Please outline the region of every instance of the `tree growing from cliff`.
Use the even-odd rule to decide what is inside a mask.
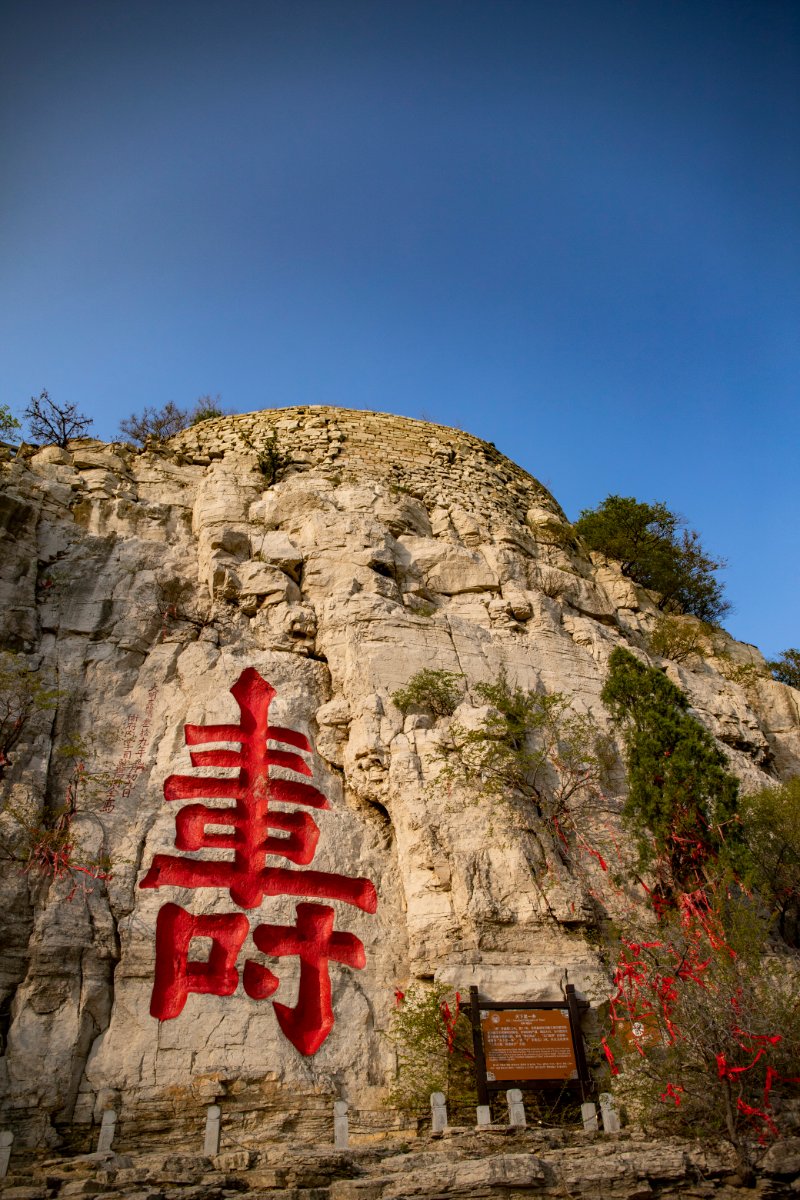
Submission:
[[[611,1000],[613,1033],[606,1051],[614,1078],[614,1090],[636,1122],[655,1128],[724,1137],[735,1148],[742,1175],[751,1176],[749,1143],[754,1137],[763,1143],[787,1128],[781,1101],[798,1096],[800,1052],[800,999],[797,988],[797,957],[770,954],[768,929],[745,898],[722,887],[705,907],[699,909],[690,894],[683,895],[677,909],[661,919],[645,936],[624,938],[614,978],[615,990]]]
[[[584,818],[590,810],[596,814],[606,809],[602,789],[616,760],[612,743],[589,714],[574,711],[571,699],[562,693],[545,693],[513,686],[503,674],[497,680],[478,684],[472,690],[488,709],[476,726],[453,723],[440,745],[443,779],[459,782],[478,799],[497,799],[509,804],[538,845],[546,875],[555,862],[574,869],[589,855],[606,870],[603,854],[588,840]],[[534,877],[546,905],[548,888]]]
[[[795,688],[800,689],[800,648],[790,648],[782,652],[778,659],[768,661],[767,665],[774,679]]]
[[[184,429],[188,423],[188,412],[168,401],[161,409],[146,406],[140,414],[134,414],[120,422],[120,435],[141,446],[149,439],[163,441]]]
[[[770,946],[770,923],[761,901],[770,901],[768,880],[776,877],[776,861],[788,861],[786,835],[777,843],[773,835],[786,816],[773,796],[741,803],[743,821],[739,816],[738,787],[712,737],[690,714],[688,698],[659,671],[647,667],[625,649],[613,651],[602,696],[625,739],[628,797],[622,814],[638,845],[640,869],[650,876],[641,880],[654,910],[650,922],[630,917],[620,940],[611,1006],[612,1044],[604,1043],[618,1093],[640,1121],[657,1125],[664,1123],[726,1137],[736,1149],[742,1175],[750,1177],[747,1140],[754,1132],[762,1140],[779,1132],[774,1096],[796,1094],[795,1064],[800,1058],[800,1004],[796,987],[800,963],[787,948],[777,957]],[[753,903],[741,883],[749,872],[750,883],[765,889]],[[795,865],[788,891],[799,886],[800,873]]]
[[[404,1111],[419,1117],[429,1116],[431,1092],[444,1093],[450,1113],[474,1120],[474,1109],[477,1102],[471,1024],[467,1013],[461,1008],[461,996],[442,984],[434,983],[430,985],[414,984],[405,993],[397,990],[389,1035],[397,1053],[397,1078],[389,1098],[391,1104]]]
[[[668,611],[688,613],[708,622],[717,623],[730,608],[715,573],[725,565],[723,561],[714,559],[703,549],[697,532],[686,528],[683,519],[671,512],[663,502],[643,503],[634,498],[610,495],[594,510],[583,510],[574,528],[590,548],[618,561],[624,574],[643,586],[660,594],[659,606]]]
[[[404,688],[399,689],[392,694],[392,700],[405,715],[414,709],[419,709],[435,717],[440,717],[452,715],[463,699],[462,676],[453,672],[425,668],[413,675]]]
[[[4,404],[0,404],[0,439],[4,440],[14,436],[20,428],[20,423],[12,414],[9,407]]]
[[[32,397],[24,412],[28,425],[30,435],[34,441],[54,444],[66,450],[71,439],[82,437],[93,423],[92,419],[79,412],[75,404],[56,404],[50,397],[47,391],[43,390],[38,397]]]
[[[650,653],[679,663],[705,659],[709,652],[710,637],[712,630],[708,624],[683,617],[662,613],[657,619],[647,639],[647,648]]]
[[[189,415],[189,424],[193,426],[204,421],[224,416],[225,412],[221,406],[221,397],[218,393],[215,398],[206,393],[198,399]]]
[[[199,397],[194,406],[188,409],[179,407],[170,401],[160,408],[146,406],[141,413],[132,415],[120,422],[120,435],[140,446],[144,446],[148,440],[162,442],[185,429],[206,420],[226,415],[220,405],[220,396],[203,395]]]
[[[265,480],[267,487],[271,486],[278,481],[290,461],[290,455],[284,452],[278,441],[277,433],[274,429],[268,436],[262,436],[258,442],[244,432],[241,435],[244,446],[256,453],[258,468]]]
[[[474,693],[489,709],[478,727],[468,729],[458,724],[450,729],[450,743],[443,749],[451,772],[460,776],[482,795],[516,795],[525,799],[539,818],[552,819],[564,815],[574,795],[592,785],[600,786],[613,762],[613,749],[590,715],[574,712],[570,698],[562,693],[544,693],[512,685],[504,675],[495,680],[474,685]]]
[[[59,693],[57,689],[48,686],[36,670],[32,669],[22,657],[6,652],[0,652],[0,780],[11,761],[12,752],[28,730],[38,714],[53,710],[57,705]]]
[[[748,882],[775,918],[779,934],[791,947],[800,948],[800,775],[778,786],[767,788],[742,797],[740,809],[744,837],[747,843],[749,863]]]
[[[658,893],[666,901],[680,892],[702,887],[708,861],[724,860],[732,866],[741,859],[741,827],[737,820],[738,781],[727,769],[727,761],[709,732],[688,712],[689,700],[661,671],[646,666],[630,652],[618,647],[613,651],[601,697],[623,735],[629,788],[622,815],[638,846],[640,869],[653,872]]]

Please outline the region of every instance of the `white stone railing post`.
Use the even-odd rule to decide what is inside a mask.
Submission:
[[[102,1121],[98,1139],[97,1150],[98,1153],[103,1153],[111,1151],[114,1137],[117,1118],[116,1110],[110,1109],[105,1109],[102,1115]]]
[[[509,1124],[514,1127],[526,1127],[526,1116],[524,1106],[522,1099],[522,1093],[520,1089],[515,1088],[507,1090],[506,1094],[509,1114]]]
[[[432,1133],[442,1133],[448,1127],[448,1121],[445,1095],[440,1092],[433,1092],[430,1097],[430,1101],[432,1113]]]
[[[348,1103],[341,1100],[334,1101],[334,1144],[336,1149],[344,1150],[348,1148],[349,1142],[349,1132]]]
[[[0,1180],[7,1176],[14,1136],[12,1132],[8,1130],[2,1130],[0,1133]]]
[[[598,1124],[598,1118],[596,1105],[592,1102],[586,1102],[581,1105],[581,1112],[584,1130],[587,1132],[597,1132],[599,1127]]]
[[[477,1127],[486,1127],[491,1125],[491,1109],[489,1105],[479,1105],[477,1108]]]
[[[619,1132],[621,1128],[619,1116],[614,1105],[614,1100],[611,1093],[600,1093],[599,1100],[602,1120],[605,1133],[615,1133]]]
[[[219,1105],[210,1105],[207,1110],[204,1141],[204,1155],[208,1157],[214,1157],[219,1153],[221,1129],[221,1109]]]

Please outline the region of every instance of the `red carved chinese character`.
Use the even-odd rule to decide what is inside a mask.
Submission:
[[[266,954],[278,957],[299,956],[301,964],[298,997],[294,1008],[275,1002],[274,1007],[277,1019],[285,1035],[302,1054],[309,1056],[315,1054],[333,1028],[334,1016],[331,1001],[331,984],[328,966],[330,960],[359,969],[364,967],[366,961],[362,942],[351,933],[333,932],[334,912],[333,907],[312,903],[301,903],[296,906],[297,927],[258,925],[252,934],[255,945]],[[271,995],[278,987],[278,979],[266,967],[247,959],[243,974],[245,991],[252,997],[259,999]]]
[[[190,993],[197,993],[230,996],[236,990],[239,978],[236,960],[248,931],[248,919],[242,914],[228,914],[194,917],[176,904],[167,903],[159,911],[156,929],[156,967],[150,1014],[159,1020],[174,1018],[180,1014]],[[206,961],[189,961],[190,942],[196,938],[209,938],[213,945]]]
[[[270,801],[323,809],[330,807],[324,794],[307,782],[270,775],[270,768],[282,768],[308,777],[312,772],[302,755],[312,750],[306,737],[290,729],[269,724],[268,710],[276,691],[252,668],[245,670],[231,690],[241,710],[240,725],[185,726],[186,744],[233,743],[241,747],[191,751],[191,762],[194,767],[238,768],[237,776],[209,777],[172,775],[164,783],[166,800],[234,801],[224,806],[190,802],[177,811],[175,847],[184,853],[213,848],[234,851],[232,860],[197,859],[157,853],[140,886],[147,889],[165,886],[226,888],[239,907],[254,908],[270,895],[302,895],[341,900],[373,913],[378,903],[371,881],[325,872],[266,866],[268,856],[277,856],[303,868],[313,860],[321,831],[309,813],[270,809]],[[302,1054],[316,1053],[334,1026],[329,965],[331,961],[359,969],[365,965],[364,945],[353,934],[334,931],[334,908],[316,903],[299,903],[296,926],[257,925],[252,936],[258,950],[276,957],[297,956],[300,960],[299,992],[295,1008],[275,1002],[274,1009],[283,1032]],[[180,1015],[191,992],[228,996],[236,990],[239,978],[236,962],[249,929],[249,921],[242,913],[195,917],[175,904],[166,904],[159,913],[156,934],[156,966],[151,1014],[161,1021]],[[248,959],[243,966],[244,991],[253,999],[271,997],[279,985],[277,977],[264,965]],[[209,958],[199,962],[188,957],[195,938],[211,939]]]
[[[373,884],[368,879],[347,877],[333,873],[266,866],[266,856],[277,856],[302,866],[312,862],[320,831],[310,814],[270,810],[270,800],[322,809],[329,808],[325,795],[309,783],[270,776],[270,767],[286,768],[305,777],[313,773],[299,752],[271,747],[270,742],[310,753],[308,738],[288,728],[269,725],[268,710],[276,691],[252,668],[246,669],[231,690],[241,710],[240,725],[185,726],[186,743],[191,746],[219,742],[239,743],[241,750],[219,749],[192,751],[190,760],[195,767],[239,767],[238,777],[169,776],[163,787],[166,800],[196,799],[235,801],[224,808],[195,803],[182,809],[176,817],[176,848],[185,851],[224,847],[234,851],[233,861],[185,858],[158,853],[140,886],[147,889],[165,886],[228,888],[233,901],[242,908],[254,908],[270,895],[301,895],[340,900],[372,913],[377,909],[377,898]],[[209,827],[223,828],[229,832],[210,832]],[[277,836],[269,831],[276,830],[289,836]]]

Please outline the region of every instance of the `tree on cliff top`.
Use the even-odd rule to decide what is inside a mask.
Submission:
[[[56,445],[66,450],[71,439],[83,436],[93,423],[92,419],[79,412],[75,404],[56,404],[50,397],[47,391],[43,390],[38,397],[32,397],[24,412],[31,437],[37,442]]]
[[[800,690],[800,649],[794,648],[785,649],[777,660],[770,660],[766,663],[774,679],[778,681]]]
[[[726,564],[714,559],[704,551],[697,533],[686,528],[683,519],[671,512],[663,502],[643,503],[634,498],[610,495],[594,510],[583,510],[574,528],[590,548],[618,561],[624,574],[643,586],[661,594],[659,606],[663,609],[691,614],[705,621],[716,623],[731,608],[714,573]]]
[[[140,414],[133,414],[119,423],[121,435],[139,445],[144,446],[148,439],[164,441],[185,429],[202,421],[225,415],[224,411],[220,406],[220,396],[202,395],[196,402],[192,409],[182,409],[170,401],[159,409],[147,405]]]
[[[20,427],[20,423],[12,414],[9,407],[4,404],[0,404],[0,439],[5,439],[14,435]]]

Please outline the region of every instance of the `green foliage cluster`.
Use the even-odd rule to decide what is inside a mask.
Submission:
[[[471,1024],[466,1013],[460,1010],[460,1001],[449,987],[436,983],[429,985],[413,984],[404,995],[398,992],[389,1035],[397,1054],[397,1079],[388,1100],[390,1104],[416,1117],[430,1117],[430,1094],[437,1091],[445,1095],[450,1120],[455,1123],[462,1117],[472,1123],[477,1102]]]
[[[614,650],[602,696],[625,738],[629,791],[623,815],[638,844],[641,865],[656,879],[650,891],[656,919],[645,928],[634,917],[621,937],[615,983],[614,1091],[637,1122],[727,1138],[735,1149],[743,1178],[750,1178],[749,1140],[776,1136],[782,1131],[781,1100],[798,1097],[796,1064],[800,1059],[800,962],[796,953],[800,912],[800,779],[738,800],[738,785],[710,734],[689,714],[688,698],[659,671],[647,667],[625,649]],[[774,918],[785,945],[774,942]]]
[[[790,648],[782,652],[779,659],[767,661],[767,665],[774,679],[778,681],[800,690],[800,648]]]
[[[711,557],[703,550],[697,532],[685,528],[685,523],[662,502],[644,503],[633,498],[610,495],[594,510],[583,510],[574,528],[590,548],[618,561],[624,574],[660,595],[660,607],[667,610],[689,613],[705,621],[717,623],[730,607],[723,597],[722,587],[714,575],[725,563]]]
[[[462,684],[463,676],[449,671],[424,668],[411,677],[405,688],[399,689],[392,694],[392,700],[404,715],[415,709],[426,712],[435,717],[450,716],[462,702],[463,696]]]
[[[120,435],[142,447],[148,439],[163,441],[184,429],[187,423],[187,413],[171,402],[167,402],[161,409],[146,406],[141,414],[134,414],[120,422]]]
[[[800,948],[800,775],[777,787],[765,789],[742,797],[740,801],[740,815],[748,850],[748,880],[771,912],[775,914],[779,934],[791,947]]]
[[[79,412],[75,404],[56,404],[50,397],[47,391],[43,390],[38,397],[32,397],[24,412],[28,425],[30,435],[34,441],[54,444],[66,450],[71,439],[83,436],[93,423],[92,419]]]
[[[15,436],[20,427],[20,423],[12,414],[9,407],[4,404],[0,404],[0,441]]]
[[[570,524],[563,522],[555,518],[550,518],[530,525],[532,530],[535,540],[545,545],[572,550],[577,549],[576,529]]]
[[[260,442],[255,442],[246,434],[241,435],[244,445],[255,452],[257,456],[258,467],[266,482],[267,486],[271,486],[279,480],[283,472],[290,462],[290,456],[283,451],[279,443],[276,431],[273,430],[268,436],[262,438]]]
[[[194,407],[189,414],[189,425],[194,426],[204,421],[221,417],[226,415],[220,404],[221,396],[218,394],[214,399],[209,395],[204,395],[199,398]]]
[[[81,739],[72,739],[62,743],[55,757],[68,766],[63,800],[53,805],[44,804],[39,811],[30,811],[19,804],[6,803],[0,815],[0,860],[17,864],[24,871],[34,872],[43,877],[58,879],[68,874],[72,879],[104,879],[108,877],[109,861],[103,856],[89,858],[77,856],[71,824],[81,793],[94,787],[106,787],[111,781],[110,776],[90,773],[86,767],[88,748]],[[12,762],[11,753],[40,715],[52,712],[57,706],[62,694],[58,689],[51,687],[19,657],[7,652],[0,652],[0,781]]]
[[[461,778],[482,796],[518,797],[525,800],[537,817],[548,819],[562,817],[574,795],[602,784],[614,762],[613,747],[590,715],[573,712],[571,699],[562,693],[543,693],[512,685],[504,675],[495,681],[477,684],[473,691],[490,709],[478,728],[452,727],[450,743],[443,748],[447,773]]]
[[[200,397],[192,408],[188,409],[181,408],[170,401],[160,408],[146,406],[140,414],[134,414],[122,421],[119,428],[121,436],[142,447],[150,440],[161,442],[166,440],[185,429],[206,420],[226,415],[220,405],[220,396],[213,398],[207,394]]]
[[[21,658],[8,652],[0,652],[0,780],[11,761],[11,753],[23,736],[38,713],[50,711],[58,705],[59,689],[52,688]]]
[[[616,724],[623,730],[629,791],[622,814],[637,843],[641,868],[656,871],[659,889],[667,896],[699,885],[708,860],[740,861],[741,831],[736,819],[738,784],[710,733],[688,712],[688,698],[661,671],[647,667],[630,652],[618,647],[611,654],[607,678],[601,695]]]
[[[748,1141],[776,1135],[782,1123],[782,1101],[798,1096],[795,1080],[800,1054],[800,1000],[796,962],[769,954],[768,930],[744,899],[719,892],[716,913],[707,913],[706,920],[715,923],[717,936],[697,944],[697,927],[673,914],[638,943],[630,957],[643,991],[638,1002],[633,1001],[634,1015],[644,1021],[645,1053],[633,1046],[616,1043],[620,1073],[614,1080],[614,1092],[632,1118],[649,1129],[725,1138],[735,1147],[743,1174],[750,1172]]]
[[[708,653],[708,640],[711,630],[709,624],[662,613],[657,619],[647,640],[647,648],[650,653],[680,663],[696,659],[704,659]]]
[[[753,688],[758,681],[766,677],[765,670],[759,663],[751,661],[745,662],[736,662],[726,649],[716,649],[717,668],[725,679],[746,689]]]

